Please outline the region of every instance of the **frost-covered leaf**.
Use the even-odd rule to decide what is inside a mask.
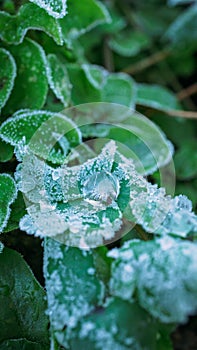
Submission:
[[[112,142],[105,146],[99,155],[87,161],[80,165],[69,166],[68,162],[58,168],[53,169],[45,164],[45,162],[32,155],[28,155],[21,166],[17,168],[16,177],[19,182],[19,188],[24,194],[29,204],[27,208],[28,215],[23,218],[20,223],[20,228],[30,234],[54,237],[59,241],[72,246],[85,247],[96,247],[102,245],[104,241],[115,238],[115,232],[119,230],[122,224],[122,214],[129,202],[129,189],[127,169],[121,166],[121,162],[117,165],[115,161],[116,151],[116,145]],[[78,152],[71,154],[71,161],[74,160],[73,156],[78,157]]]
[[[0,139],[0,162],[6,162],[12,159],[14,150],[12,146],[6,143]]]
[[[86,315],[95,310],[97,306],[101,305],[104,297],[104,285],[98,278],[96,274],[92,253],[91,251],[82,250],[72,247],[68,247],[54,240],[48,238],[45,240],[44,253],[44,273],[45,277],[48,303],[48,313],[50,317],[51,329],[57,339],[61,345],[66,345],[67,340],[67,336],[65,328],[71,329],[76,326],[77,322]]]
[[[9,44],[18,44],[22,42],[27,32],[32,29],[44,31],[47,34],[52,37],[57,44],[62,45],[63,41],[61,29],[60,25],[57,20],[48,15],[46,11],[31,3],[27,3],[21,6],[17,14],[13,16],[5,12],[0,12],[0,38],[4,41]]]
[[[11,114],[17,110],[24,108],[28,108],[37,109],[42,107],[45,101],[48,89],[48,85],[46,73],[46,58],[43,50],[41,46],[35,42],[29,39],[25,39],[21,45],[15,46],[10,46],[9,49],[16,61],[17,67],[17,76],[15,80],[15,84],[10,97],[4,109],[4,114]]]
[[[140,51],[146,48],[150,45],[150,40],[148,36],[145,33],[136,31],[130,31],[127,30],[120,32],[109,41],[109,44],[113,51],[124,57],[129,57],[137,55]]]
[[[167,31],[165,35],[165,38],[169,39],[172,43],[177,45],[183,46],[190,45],[196,42],[197,38],[197,5],[195,2],[194,5],[187,8],[184,12],[180,14],[170,26]]]
[[[0,240],[0,254],[3,252],[4,246],[2,242]]]
[[[63,18],[67,13],[67,0],[29,0],[45,10],[49,15],[55,18]]]
[[[73,39],[83,34],[93,28],[97,25],[101,23],[110,22],[110,17],[107,10],[103,4],[95,0],[89,0],[77,1],[67,0],[68,10],[68,15],[64,18],[60,20],[60,23],[65,42],[69,40]]]
[[[1,330],[0,337],[0,342],[7,340],[24,338],[29,341],[42,344],[44,349],[45,349],[48,343],[48,319],[45,313],[46,308],[45,293],[33,275],[30,269],[21,256],[16,252],[10,249],[4,248],[3,252],[0,256],[0,267],[1,265],[0,274],[0,302],[1,306],[0,313],[0,326]]]
[[[57,57],[56,55],[52,54],[51,54],[47,56],[48,67],[47,65],[47,75],[50,86],[57,98],[63,103],[64,107],[68,106],[68,105],[70,101],[71,85],[68,76],[67,72],[66,65],[61,62]]]
[[[14,201],[16,197],[17,194],[16,185],[14,181],[10,175],[6,174],[0,174],[0,233],[4,229],[6,225],[10,215],[10,206]]]
[[[9,232],[18,228],[19,228],[19,222],[22,217],[26,214],[26,210],[25,209],[26,207],[24,202],[22,193],[20,192],[19,191],[16,199],[13,204],[11,204],[10,210],[11,208],[11,213],[6,226],[3,232]]]
[[[192,211],[192,203],[185,195],[181,195],[171,198],[171,196],[167,196],[164,188],[158,188],[157,185],[153,185],[147,182],[143,185],[142,177],[140,181],[138,178],[138,189],[136,192],[136,185],[134,185],[130,195],[130,220],[132,220],[132,215],[134,221],[141,225],[148,232],[163,235],[170,234],[182,237],[186,237],[195,232],[197,232],[197,216]]]
[[[2,48],[0,48],[0,110],[6,103],[8,99],[13,88],[14,82],[16,75],[16,65],[14,60],[11,54],[6,50]]]
[[[188,180],[197,177],[197,157],[196,140],[192,141],[191,139],[189,143],[183,143],[181,148],[176,153],[174,159],[177,177],[178,179],[183,180]]]
[[[132,78],[125,74],[121,73],[115,73],[111,74],[101,67],[95,65],[85,64],[81,66],[72,64],[68,66],[68,70],[70,79],[73,86],[72,93],[71,97],[75,105],[76,104],[91,102],[102,102],[115,103],[125,105],[131,107],[135,107],[136,93],[136,88],[135,83]],[[78,84],[74,84],[77,80]]]
[[[130,303],[117,298],[113,298],[106,307],[86,317],[81,321],[76,329],[74,329],[70,335],[70,345],[73,350],[76,350],[80,348],[85,349],[103,350],[103,343],[106,349],[128,350],[131,349],[135,350],[152,349],[156,349],[156,338],[157,328],[156,323],[152,317],[135,302]],[[148,323],[149,327],[146,327]]]
[[[177,99],[173,93],[172,93],[165,88],[158,85],[141,84],[137,84],[137,103],[140,105],[164,111],[172,109],[177,109],[179,106]]]
[[[108,254],[115,259],[112,263],[112,276],[110,284],[112,294],[126,300],[132,300],[134,293],[139,301],[140,305],[155,317],[164,323],[178,323],[185,322],[190,314],[194,313],[197,309],[197,247],[193,242],[177,240],[169,237],[165,237],[154,241],[145,242],[138,240],[127,241],[120,249],[116,248]]]
[[[62,163],[64,160],[70,148],[78,145],[81,141],[81,136],[79,131],[74,123],[63,115],[61,114],[44,111],[21,111],[3,123],[0,129],[0,135],[2,139],[14,146],[16,146],[15,150],[18,157],[19,158],[25,154],[27,145],[30,142],[29,146],[33,152],[55,163]]]
[[[48,350],[48,345],[41,344],[37,342],[33,342],[25,339],[11,339],[9,340],[5,340],[4,342],[0,343],[0,348],[4,349],[5,350]]]

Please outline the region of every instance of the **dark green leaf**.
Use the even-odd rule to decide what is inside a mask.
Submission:
[[[71,39],[75,38],[96,26],[98,24],[110,21],[110,18],[106,8],[103,4],[94,0],[89,0],[77,1],[67,0],[68,10],[68,15],[64,18],[60,20],[61,27],[65,42]]]
[[[25,39],[23,43],[17,46],[10,46],[10,50],[16,61],[17,67],[17,76],[15,80],[14,88],[4,110],[4,114],[11,114],[17,110],[23,108],[28,108],[37,109],[42,107],[45,101],[48,89],[48,85],[46,73],[46,58],[42,47],[35,42],[29,39]]]
[[[0,139],[0,162],[6,162],[12,159],[14,150],[12,146],[6,143]]]
[[[4,342],[0,343],[0,349],[9,350],[48,350],[48,346],[37,342],[32,342],[28,340],[24,339],[13,339],[9,340],[5,340]]]
[[[12,56],[9,52],[4,49],[0,48],[0,110],[6,103],[8,99],[13,88],[14,82],[16,75],[16,65],[14,60]]]
[[[48,333],[47,329],[48,325],[48,319],[45,313],[46,303],[44,300],[45,293],[34,277],[30,269],[20,255],[16,252],[10,249],[4,248],[3,252],[0,256],[0,263],[1,267],[0,274],[0,302],[1,306],[0,317],[0,324],[1,330],[0,341],[24,338],[29,341],[44,344],[48,344]]]
[[[10,206],[14,201],[16,197],[17,194],[16,185],[14,181],[10,175],[6,174],[0,174],[0,233],[4,229],[6,225],[10,215]]]
[[[145,349],[152,350],[156,350],[156,338],[157,328],[156,323],[148,313],[140,307],[137,303],[133,302],[132,303],[126,302],[117,298],[113,298],[105,308],[86,317],[81,321],[76,329],[74,329],[70,336],[70,343],[72,350],[79,350],[77,349],[86,350],[102,350],[104,343],[106,349],[115,349],[128,350],[126,349],[141,350]]]
[[[16,199],[9,209],[11,209],[11,213],[8,221],[6,226],[4,230],[4,232],[9,232],[18,228],[20,219],[24,216],[26,212],[25,209],[26,207],[24,202],[22,193],[18,191],[18,195]]]
[[[0,38],[4,41],[9,44],[18,44],[22,42],[27,32],[32,29],[37,30],[41,30],[53,38],[56,43],[60,45],[63,43],[61,28],[57,20],[48,15],[45,10],[42,9],[35,5],[30,3],[27,3],[21,6],[16,16],[12,16],[5,12],[0,12]]]

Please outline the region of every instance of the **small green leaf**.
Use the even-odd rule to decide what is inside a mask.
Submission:
[[[47,65],[47,75],[50,86],[54,93],[57,98],[63,103],[64,107],[67,107],[70,101],[71,87],[71,85],[68,76],[66,66],[58,59],[56,55],[52,54],[51,54],[47,56],[48,67]]]
[[[101,101],[104,102],[115,103],[124,105],[130,107],[134,108],[135,107],[136,97],[136,86],[134,81],[130,76],[123,73],[116,73],[112,74],[109,74],[104,83],[102,89]]]
[[[0,110],[6,103],[8,99],[13,88],[14,82],[16,75],[16,65],[14,60],[12,56],[7,50],[0,48]]]
[[[104,285],[96,276],[92,252],[83,250],[73,247],[68,247],[52,239],[48,238],[45,239],[44,256],[44,273],[46,281],[46,285],[48,304],[48,310],[50,317],[52,330],[55,336],[60,343],[65,345],[66,340],[65,327],[73,328],[81,318],[94,310],[97,306],[102,304],[104,293]]]
[[[41,344],[37,342],[33,342],[25,339],[12,339],[8,340],[3,341],[5,342],[0,343],[0,348],[6,350],[48,350],[48,345]]]
[[[156,349],[156,341],[157,327],[156,323],[152,317],[134,301],[130,303],[117,298],[112,298],[105,308],[83,318],[75,330],[74,328],[70,335],[70,345],[72,350],[84,349],[93,350],[102,350],[105,343],[105,349],[119,349],[123,350],[136,349],[140,350],[147,349]]]
[[[7,340],[24,338],[29,341],[36,342],[46,345],[48,344],[48,319],[45,313],[46,307],[46,303],[44,299],[45,295],[45,292],[34,277],[30,269],[21,256],[16,252],[10,249],[4,248],[3,252],[0,256],[0,264],[1,268],[0,273],[0,302],[1,306],[0,315],[0,326],[1,330],[0,339],[1,342]]]
[[[4,114],[11,114],[17,110],[23,108],[28,108],[37,109],[42,107],[45,101],[48,89],[48,85],[46,73],[46,58],[43,50],[40,45],[33,41],[29,39],[25,39],[21,45],[15,46],[10,46],[10,50],[14,57],[16,61],[17,67],[17,76],[15,80],[14,88],[8,101],[4,109]]]
[[[158,85],[138,84],[137,87],[137,104],[159,110],[164,111],[170,110],[171,109],[175,109],[179,108],[179,104],[174,94],[169,91],[165,88]]]
[[[78,145],[81,141],[81,136],[80,132],[74,123],[68,118],[61,114],[44,111],[21,111],[20,113],[16,113],[13,118],[6,120],[2,125],[0,129],[0,135],[2,139],[14,146],[17,146],[16,151],[20,159],[20,152],[25,152],[25,146],[30,142],[29,146],[33,152],[53,162],[63,162],[70,148]]]
[[[67,13],[67,0],[29,0],[45,10],[49,15],[55,18],[63,18]]]
[[[27,32],[32,29],[37,30],[41,30],[53,38],[58,45],[62,45],[63,41],[62,37],[61,28],[57,20],[48,15],[44,10],[35,5],[30,3],[27,3],[21,6],[16,16],[12,16],[5,12],[0,12],[0,38],[4,41],[9,44],[18,44],[22,42]]]
[[[128,30],[120,32],[108,42],[113,51],[124,57],[129,57],[137,55],[139,52],[150,46],[150,40],[148,36],[145,33],[136,31],[128,31]]]
[[[4,229],[6,225],[10,215],[10,206],[14,201],[16,197],[17,194],[16,185],[14,181],[10,175],[6,174],[0,174],[0,233]]]
[[[68,15],[64,18],[60,20],[61,27],[65,42],[66,42],[70,39],[73,39],[83,34],[93,28],[97,25],[101,23],[110,22],[110,17],[107,10],[103,4],[99,2],[94,0],[89,0],[77,1],[67,0],[68,8]]]
[[[0,139],[0,162],[6,162],[12,159],[14,150],[12,146],[6,143]]]
[[[167,31],[165,35],[165,38],[169,39],[172,43],[178,45],[183,46],[187,46],[192,44],[196,42],[197,38],[197,6],[195,2],[194,5],[189,7],[177,17],[173,23],[170,26]]]

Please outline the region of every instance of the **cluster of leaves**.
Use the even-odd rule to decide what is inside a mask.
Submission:
[[[192,203],[184,196],[177,196],[173,199],[161,189],[145,180],[144,175],[150,175],[153,182],[160,184],[158,168],[166,165],[172,157],[172,145],[155,124],[134,114],[123,118],[126,107],[137,109],[159,124],[176,147],[174,160],[178,178],[177,193],[188,193],[196,207],[195,195],[197,168],[195,149],[195,126],[193,122],[177,118],[171,120],[168,115],[178,116],[182,107],[192,107],[194,103],[190,99],[182,106],[173,90],[180,89],[180,81],[189,80],[195,66],[193,55],[196,49],[197,26],[197,5],[185,0],[169,0],[167,4],[157,0],[119,3],[107,1],[102,3],[95,0],[72,1],[68,0],[40,0],[24,1],[2,0],[0,11],[0,165],[0,230],[8,243],[13,231],[20,228],[30,234],[49,237],[44,239],[44,272],[46,292],[36,280],[23,258],[13,250],[6,248],[0,243],[0,321],[1,327],[0,348],[5,349],[88,349],[115,349],[119,350],[172,349],[170,334],[177,324],[184,322],[197,309],[196,268],[197,249],[196,245],[197,219],[192,210]],[[116,117],[117,126],[108,124],[81,126],[93,122],[86,109],[84,122],[82,112],[78,121],[71,112],[70,119],[60,112],[63,108],[91,102],[114,103],[122,105],[121,113]],[[117,248],[110,250],[105,247],[84,250],[66,246],[62,242],[79,245],[84,248],[94,247],[98,236],[112,238],[124,220],[137,223],[136,227],[117,242]],[[82,141],[99,137],[113,139],[112,143],[106,144],[101,153],[93,153]],[[64,163],[66,155],[77,145],[82,165],[68,168]],[[118,142],[124,143],[137,157],[128,162],[124,153],[118,147]],[[72,242],[75,227],[86,237],[87,241]],[[106,195],[100,192],[102,180],[109,187],[110,206]],[[102,200],[102,206],[94,212],[92,201]],[[157,56],[167,59],[155,65],[150,64]],[[83,208],[84,200],[90,200],[89,207]],[[23,195],[27,198],[28,205],[26,213]],[[18,243],[20,247],[21,233],[18,229]],[[42,146],[36,142],[42,134]],[[31,140],[39,128],[36,141]],[[58,235],[58,242],[50,237]],[[151,52],[154,56],[146,61]],[[93,191],[96,182],[100,185]],[[60,138],[63,129],[66,134]],[[42,199],[43,188],[46,192]]]

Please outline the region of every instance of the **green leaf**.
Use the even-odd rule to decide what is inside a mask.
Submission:
[[[68,247],[53,240],[49,238],[45,239],[44,254],[44,273],[45,277],[48,303],[48,312],[50,316],[51,328],[56,338],[61,344],[65,344],[66,338],[65,327],[73,328],[81,318],[94,310],[97,306],[102,304],[104,293],[104,284],[96,277],[92,252],[83,250],[73,247]]]
[[[48,345],[41,344],[37,342],[32,342],[28,340],[24,339],[11,339],[9,340],[5,340],[4,342],[0,343],[0,348],[6,350],[48,350]]]
[[[12,56],[7,50],[0,48],[0,110],[6,103],[8,99],[13,88],[14,82],[16,75],[16,65],[14,60]]]
[[[197,246],[191,242],[164,236],[162,238],[145,242],[140,240],[135,240],[127,241],[120,249],[116,248],[107,254],[115,260],[112,263],[112,277],[110,283],[111,293],[123,299],[132,301],[134,296],[139,300],[140,305],[152,315],[163,323],[169,324],[186,322],[189,316],[195,313],[197,308],[197,266],[196,262],[197,256]]]
[[[169,163],[172,158],[173,150],[173,146],[166,138],[161,129],[148,119],[138,113],[136,113],[121,105],[110,105],[103,103],[98,104],[89,104],[88,108],[84,105],[78,106],[75,111],[75,116],[73,112],[70,115],[79,127],[84,138],[106,138],[118,141],[117,144],[119,150],[128,158],[132,158],[137,171],[143,174],[151,174],[157,169]],[[103,115],[105,115],[105,121],[103,121]],[[160,148],[157,147],[159,143]]]
[[[49,15],[55,18],[63,18],[67,13],[67,0],[29,0],[45,10]]]
[[[12,159],[14,150],[12,146],[6,143],[0,139],[0,162],[6,162]]]
[[[164,38],[169,39],[172,43],[177,45],[184,46],[190,45],[195,43],[197,39],[197,6],[194,2],[194,5],[189,7],[177,17],[173,23],[171,24],[166,33],[164,37]]]
[[[30,269],[21,256],[16,252],[10,249],[4,248],[3,252],[0,256],[0,263],[1,267],[0,274],[0,302],[1,306],[0,317],[0,324],[1,330],[0,341],[25,338],[27,340],[33,342],[37,342],[47,346],[48,342],[48,319],[45,313],[46,308],[45,293],[33,275]]]
[[[123,350],[136,349],[140,350],[147,349],[156,349],[156,338],[157,328],[156,323],[153,318],[134,301],[130,303],[117,298],[113,298],[107,303],[109,304],[105,308],[83,318],[76,329],[73,329],[72,333],[69,335],[71,339],[69,343],[72,349],[73,350],[81,349],[94,350],[102,350],[105,343],[105,349],[119,349]]]
[[[9,209],[11,209],[11,213],[9,219],[5,228],[3,232],[9,232],[18,228],[19,228],[19,222],[22,217],[26,214],[26,210],[25,209],[26,207],[24,202],[22,193],[18,191],[18,195],[16,199]]]
[[[115,73],[113,74],[109,74],[104,83],[102,88],[101,101],[104,102],[115,103],[124,105],[130,107],[134,108],[135,107],[136,97],[136,86],[134,81],[129,75],[121,73]]]
[[[5,12],[0,12],[0,38],[4,41],[9,44],[20,44],[23,40],[27,32],[32,29],[35,30],[39,30],[43,31],[54,39],[54,40],[58,45],[62,45],[63,41],[61,30],[61,28],[57,20],[48,15],[45,10],[42,9],[35,5],[30,3],[27,3],[21,6],[16,16],[12,16]]]
[[[169,91],[165,88],[158,85],[138,84],[137,89],[137,104],[159,110],[164,111],[175,109],[179,108],[179,104],[174,94]]]
[[[17,46],[10,46],[10,50],[16,61],[17,67],[17,76],[15,80],[14,88],[8,101],[3,111],[5,115],[6,114],[11,114],[17,110],[23,108],[28,108],[37,109],[42,107],[45,101],[48,89],[48,85],[46,73],[46,58],[43,50],[40,45],[33,41],[29,39],[25,39],[23,43]]]
[[[68,65],[68,70],[70,79],[73,86],[72,92],[71,96],[74,103],[75,104],[90,102],[104,102],[115,103],[125,105],[131,107],[135,107],[136,94],[136,90],[135,83],[132,78],[127,75],[123,73],[115,73],[111,74],[101,67],[94,65],[87,64],[79,65],[71,64],[73,65]],[[76,85],[76,81],[78,82]]]
[[[120,32],[109,41],[109,44],[113,51],[122,56],[127,57],[135,56],[136,55],[141,51],[145,49],[150,46],[150,40],[148,36],[145,33],[137,31],[130,31],[126,30],[121,32]]]
[[[188,180],[197,177],[197,159],[196,144],[196,140],[192,141],[191,139],[189,143],[183,143],[181,148],[176,152],[174,159],[176,171],[177,178],[181,180]]]
[[[29,146],[32,151],[50,161],[57,163],[63,162],[70,148],[78,145],[81,141],[81,135],[75,124],[68,118],[61,114],[44,111],[21,111],[20,113],[16,113],[13,118],[10,118],[3,123],[0,129],[0,135],[2,139],[14,146],[17,146],[16,151],[18,156],[25,154],[25,146],[30,142]],[[43,143],[39,143],[41,139]]]
[[[14,181],[10,175],[6,174],[0,174],[0,233],[4,229],[6,225],[10,215],[10,206],[14,201],[16,197],[17,193],[16,186]]]
[[[63,103],[64,107],[67,107],[70,101],[71,89],[71,85],[68,76],[67,72],[66,65],[61,62],[57,57],[56,55],[52,54],[51,54],[47,56],[48,67],[47,65],[47,75],[50,86],[54,93],[57,98]]]
[[[68,15],[64,18],[60,20],[60,24],[62,29],[63,36],[66,43],[69,39],[71,40],[83,34],[93,28],[97,25],[101,23],[110,22],[110,17],[107,10],[103,4],[99,2],[94,0],[89,0],[77,1],[67,0],[68,8]]]
[[[70,80],[72,85],[71,98],[74,104],[79,104],[83,103],[96,102],[100,101],[101,97],[101,92],[100,92],[98,84],[96,86],[94,83],[87,75],[87,71],[86,66],[84,67],[85,66],[80,67],[79,65],[73,64],[68,64],[67,67],[69,75]]]

